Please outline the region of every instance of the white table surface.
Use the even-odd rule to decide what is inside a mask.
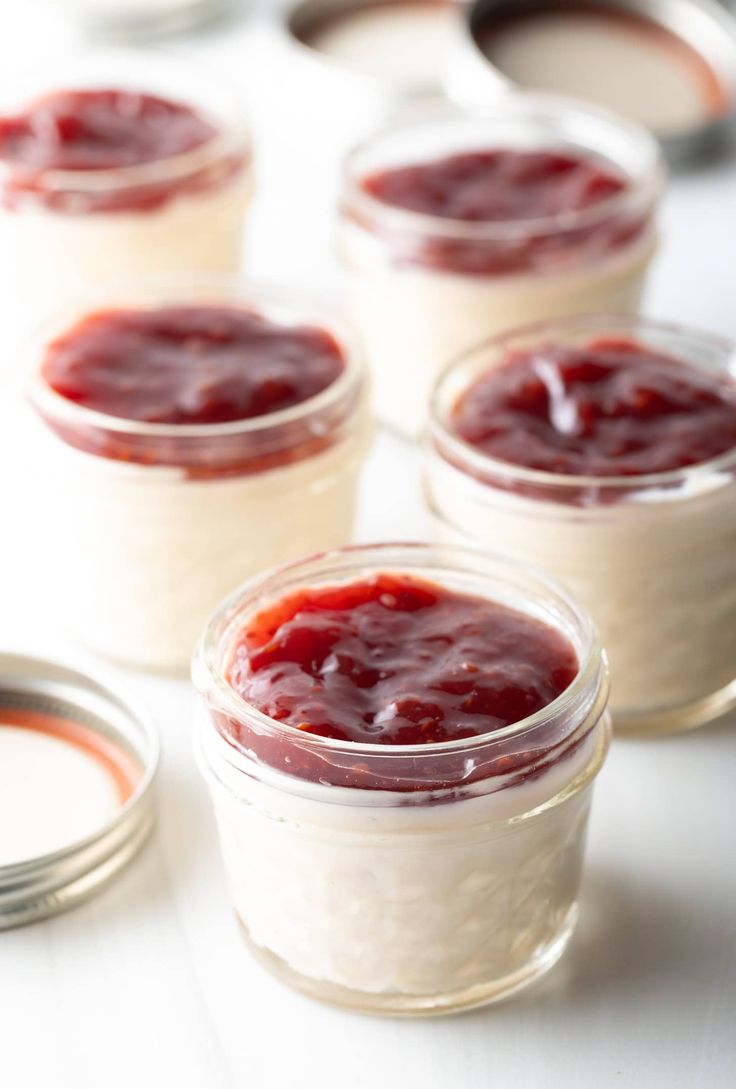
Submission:
[[[87,905],[50,921],[0,935],[0,1088],[32,1089],[55,1085],[80,1089],[169,1089],[351,1089],[355,1087],[450,1089],[731,1089],[736,1083],[736,869],[735,836],[736,735],[732,723],[667,740],[616,741],[597,788],[578,931],[564,960],[542,983],[505,1005],[442,1020],[383,1020],[341,1013],[290,992],[254,964],[241,944],[226,890],[208,798],[194,764],[189,741],[196,700],[187,684],[107,668],[120,687],[149,703],[163,738],[159,826],[153,840],[123,875]],[[733,162],[676,179],[666,208],[663,246],[652,284],[649,312],[736,336],[736,167]],[[380,434],[364,475],[358,531],[360,539],[423,538],[425,526],[417,489],[418,457],[408,446]],[[261,118],[262,174],[249,251],[253,274],[313,286],[320,257],[305,252],[282,201],[283,179],[276,177],[273,135]],[[269,87],[269,53],[262,26],[244,15],[223,28],[173,46],[186,54],[202,54],[264,103],[297,93],[288,82]],[[62,657],[83,667],[99,665],[65,641],[33,594],[33,571],[23,571],[0,604],[0,646]],[[0,80],[71,38],[68,28],[27,0],[11,5],[0,0]]]

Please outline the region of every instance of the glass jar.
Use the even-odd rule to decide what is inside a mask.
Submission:
[[[32,104],[53,92],[107,90],[129,93],[133,102],[138,92],[188,106],[212,128],[212,137],[188,151],[137,165],[113,168],[33,170],[0,158],[0,292],[15,301],[10,321],[18,344],[36,323],[90,289],[137,277],[190,271],[223,274],[235,273],[240,263],[242,223],[253,189],[250,140],[239,103],[208,74],[166,55],[102,50],[46,65],[13,82],[12,99],[6,94],[0,101],[0,117],[14,117]]]
[[[540,343],[574,345],[609,337],[626,339],[702,368],[724,374],[734,373],[735,348],[720,339],[670,325],[631,318],[591,316],[524,329],[486,342],[447,369],[434,390],[425,460],[425,488],[438,540],[471,543],[540,567],[564,584],[593,615],[610,659],[612,676],[612,711],[616,728],[637,731],[667,731],[693,727],[712,720],[736,704],[736,449],[712,461],[667,472],[621,477],[579,477],[529,469],[492,458],[460,439],[451,428],[450,413],[457,399],[478,375],[514,352]]]
[[[546,95],[507,94],[492,109],[481,114],[421,110],[360,146],[347,160],[344,174],[338,245],[346,275],[353,318],[363,338],[374,384],[376,409],[382,420],[401,433],[416,434],[425,422],[433,382],[447,361],[489,336],[528,322],[577,313],[635,311],[639,306],[645,275],[655,249],[655,215],[663,182],[663,167],[656,141],[642,129],[592,107]],[[364,179],[387,169],[437,160],[453,154],[488,149],[572,152],[611,167],[628,181],[620,193],[578,211],[536,218],[473,222],[431,216],[386,204],[364,190]]]
[[[244,307],[286,327],[305,324],[327,329],[339,344],[345,365],[342,373],[320,393],[292,407],[243,420],[213,424],[171,424],[140,422],[93,411],[58,394],[43,378],[38,361],[50,339],[76,325],[80,311],[55,324],[33,354],[36,370],[29,393],[44,426],[36,426],[33,452],[45,523],[56,526],[52,551],[41,528],[44,564],[53,574],[53,592],[66,625],[88,647],[112,659],[158,670],[185,670],[205,618],[223,596],[245,578],[272,564],[350,540],[359,472],[371,437],[364,367],[349,330],[308,304],[253,293],[232,280],[149,284],[90,309],[218,304]]]
[[[334,551],[266,574],[243,586],[211,618],[194,660],[193,677],[206,705],[197,742],[202,769],[210,786],[235,905],[247,943],[258,960],[282,980],[317,998],[365,1011],[401,1014],[452,1012],[502,998],[538,978],[561,957],[575,925],[585,834],[593,782],[608,749],[607,670],[594,630],[575,604],[544,578],[504,560],[453,547],[383,544]],[[414,575],[457,591],[487,598],[531,614],[567,635],[581,662],[575,681],[553,703],[526,719],[490,734],[445,743],[402,746],[340,742],[304,732],[266,717],[232,690],[225,674],[234,638],[248,618],[295,589],[348,582],[386,571]]]
[[[174,34],[192,30],[203,23],[213,20],[223,12],[224,5],[222,0],[49,0],[53,5],[78,20],[83,27],[98,36],[132,38]]]

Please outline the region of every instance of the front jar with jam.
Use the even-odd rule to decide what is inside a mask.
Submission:
[[[729,342],[679,327],[621,317],[589,317],[525,328],[485,343],[449,367],[435,388],[425,462],[425,488],[438,540],[469,543],[538,566],[567,586],[592,614],[611,662],[613,718],[617,728],[641,731],[684,729],[718,718],[736,703],[736,354]]]
[[[576,605],[542,577],[507,562],[458,548],[386,544],[334,551],[257,577],[226,601],[210,621],[194,660],[193,675],[206,707],[197,739],[201,766],[210,786],[235,908],[254,956],[285,982],[322,1000],[362,1010],[397,1014],[450,1012],[500,999],[539,977],[561,957],[575,925],[586,827],[593,782],[608,749],[607,670],[593,627]]]
[[[211,280],[159,285],[116,295],[108,306],[66,316],[35,351],[30,398],[41,421],[33,450],[45,512],[53,512],[54,535],[42,530],[43,565],[53,573],[53,591],[67,626],[90,648],[116,660],[162,670],[186,669],[200,629],[217,602],[244,579],[277,562],[343,543],[351,537],[358,476],[370,437],[363,364],[349,330],[308,303],[253,294],[237,282]]]

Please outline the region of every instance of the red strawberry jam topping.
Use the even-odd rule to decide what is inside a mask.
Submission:
[[[145,211],[159,206],[175,193],[212,183],[209,169],[159,181],[76,192],[70,187],[59,189],[57,180],[49,177],[52,172],[87,172],[114,171],[149,165],[195,151],[214,139],[218,132],[211,123],[185,104],[142,93],[112,89],[58,91],[36,101],[18,116],[0,116],[0,168],[6,173],[2,181],[4,202],[12,208],[27,198],[67,212],[108,211]]]
[[[522,271],[552,260],[557,266],[574,252],[585,250],[605,251],[632,239],[643,227],[640,215],[633,221],[611,205],[611,212],[587,224],[577,215],[608,204],[627,190],[629,182],[617,169],[603,160],[569,151],[523,151],[500,148],[459,153],[436,160],[388,169],[363,178],[362,188],[370,196],[391,207],[464,226],[479,225],[476,237],[464,231],[456,238],[425,226],[412,232],[408,222],[403,229],[393,223],[388,243],[393,244],[398,260],[464,273],[499,274]],[[518,225],[519,230],[485,236],[481,228],[495,224]]]
[[[49,344],[40,372],[47,385],[64,398],[96,413],[146,424],[185,425],[212,425],[248,420],[295,407],[327,389],[343,372],[346,363],[339,345],[327,330],[316,327],[278,324],[253,311],[224,305],[202,305],[94,312]],[[79,427],[67,426],[62,437],[79,448],[121,460],[178,464],[179,445],[174,434],[169,446],[165,438],[142,447],[135,432],[111,430],[104,438],[94,437],[81,420]],[[237,449],[228,447],[235,469],[238,462]]]
[[[386,747],[401,745],[421,746],[487,735],[521,720],[547,706],[571,684],[578,671],[577,653],[564,635],[535,618],[486,599],[472,597],[408,575],[382,573],[361,581],[300,591],[283,598],[249,621],[238,635],[227,672],[229,683],[247,702],[265,714],[308,735]],[[316,757],[295,754],[289,738],[257,739],[230,719],[221,727],[236,742],[259,751],[265,760],[312,779],[331,775]],[[370,787],[375,785],[359,763],[346,769],[347,781]],[[513,769],[514,763],[502,758],[494,773]],[[458,755],[458,764],[467,764],[467,756]],[[466,765],[461,774],[473,776]]]
[[[700,464],[736,449],[736,382],[630,340],[599,339],[582,346],[545,344],[515,352],[498,367],[481,374],[459,399],[452,412],[451,427],[463,440],[495,459],[528,468],[566,475],[598,477],[633,476],[664,472]]]
[[[469,223],[485,223],[519,221],[577,212],[618,194],[625,188],[625,179],[593,160],[561,152],[536,151],[532,152],[495,149],[462,153],[434,161],[391,169],[368,177],[363,184],[366,191],[382,202],[418,213]]]

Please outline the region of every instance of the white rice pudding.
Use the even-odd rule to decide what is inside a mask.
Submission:
[[[344,553],[285,569],[282,579],[258,580],[214,619],[195,661],[194,676],[212,718],[200,730],[200,761],[210,786],[236,910],[253,953],[277,976],[316,997],[355,1008],[390,1013],[447,1012],[499,999],[538,977],[560,957],[574,928],[592,781],[605,755],[608,737],[605,670],[583,621],[575,640],[585,656],[577,679],[557,700],[523,722],[492,733],[439,744],[403,745],[338,742],[268,718],[229,687],[226,664],[235,629],[247,610],[272,600],[280,580],[283,591],[334,577],[344,556],[352,573],[367,575],[382,558],[424,576],[422,552],[451,580],[496,579],[507,602],[514,601],[521,588],[486,560],[458,550],[381,546]],[[544,589],[528,584],[532,615],[544,616]],[[424,643],[416,635],[407,646],[407,661]],[[403,702],[397,697],[385,711],[400,717]],[[415,680],[409,699],[420,699],[422,679]],[[438,668],[452,671],[449,650]],[[360,660],[360,641],[354,641],[351,653]],[[450,570],[459,556],[458,574]]]
[[[185,271],[235,273],[240,259],[242,222],[253,190],[249,139],[235,106],[212,87],[194,87],[167,57],[151,67],[139,58],[103,54],[58,73],[51,72],[16,91],[13,101],[0,103],[0,290],[14,298],[13,328],[18,339],[35,323],[87,291],[132,278]]]
[[[344,331],[295,307],[246,300],[235,290],[192,304],[173,291],[168,303],[88,315],[48,346],[31,397],[46,427],[38,428],[37,462],[59,530],[45,562],[54,577],[53,591],[65,623],[89,648],[116,660],[160,670],[184,670],[205,619],[218,600],[238,583],[269,564],[343,543],[350,538],[359,469],[370,438],[362,367]],[[84,369],[87,349],[105,360],[101,375]],[[76,404],[63,394],[77,390],[79,375],[87,393]],[[59,365],[49,370],[54,351]],[[298,369],[309,372],[301,384]]]
[[[431,441],[427,446],[425,486],[438,540],[472,543],[541,567],[561,582],[589,609],[598,626],[611,663],[613,721],[622,728],[670,730],[698,725],[724,713],[736,700],[736,441],[728,448],[729,388],[731,392],[730,427],[736,437],[736,384],[727,377],[735,359],[733,349],[718,340],[653,323],[592,319],[528,331],[490,344],[449,369],[435,392]],[[680,403],[670,416],[650,417],[642,393],[641,416],[637,416],[637,391],[629,389],[630,416],[641,429],[629,442],[639,442],[646,428],[652,437],[632,459],[641,458],[638,472],[619,457],[620,474],[611,469],[607,476],[554,473],[502,461],[465,442],[456,431],[451,408],[487,366],[501,365],[506,356],[540,346],[539,374],[550,345],[575,351],[591,341],[638,342],[643,351],[692,365],[693,391],[702,383],[724,383],[721,419],[706,414],[698,424],[696,394],[691,392],[693,407]],[[583,393],[560,379],[555,424],[565,433],[564,414]],[[681,464],[686,443],[701,444],[708,439],[710,456],[697,464]],[[602,415],[609,422],[628,415],[610,391]],[[514,446],[534,456],[537,451],[520,423]],[[669,445],[666,427],[685,429],[680,449]],[[642,390],[648,390],[646,358],[638,360]],[[667,391],[656,379],[651,387],[664,397]],[[544,378],[552,390],[555,367]],[[669,469],[666,458],[675,451]]]
[[[424,423],[432,385],[443,366],[453,357],[494,334],[531,321],[588,312],[636,312],[655,245],[654,215],[663,179],[656,143],[643,131],[602,112],[548,96],[507,95],[492,113],[423,115],[370,139],[348,159],[344,183],[339,241],[353,317],[362,336],[373,375],[376,408],[381,419],[403,434],[418,434]]]

